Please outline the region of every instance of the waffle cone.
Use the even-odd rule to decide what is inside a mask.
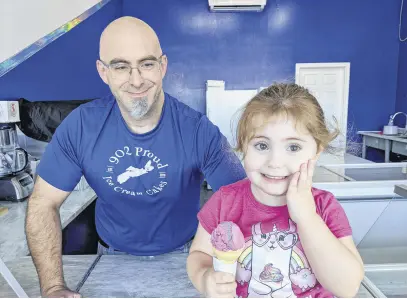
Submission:
[[[218,250],[214,247],[213,246],[213,251],[216,258],[221,261],[228,264],[231,264],[237,261],[237,260],[243,251],[243,249],[232,251],[222,251]]]

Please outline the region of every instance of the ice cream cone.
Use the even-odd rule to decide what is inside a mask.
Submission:
[[[232,275],[236,275],[237,261],[242,253],[245,243],[244,236],[239,227],[234,223],[230,221],[224,221],[226,222],[221,222],[211,234],[211,242],[213,246],[213,266],[215,271],[231,273]]]
[[[233,274],[231,275],[236,275],[237,260],[241,254],[243,250],[227,251],[220,251],[215,248],[213,248],[214,253],[213,262],[214,270],[218,272],[225,272]]]
[[[214,247],[213,246],[213,251],[216,258],[227,264],[231,264],[237,261],[243,250],[244,249],[232,251],[222,251],[218,250]]]

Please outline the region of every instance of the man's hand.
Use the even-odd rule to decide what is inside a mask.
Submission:
[[[67,287],[63,286],[58,286],[50,288],[44,292],[43,297],[50,298],[81,298],[81,295],[68,289]]]
[[[204,292],[206,297],[215,298],[232,298],[236,296],[236,289],[237,285],[235,279],[235,278],[232,274],[223,272],[215,272],[212,267],[205,272],[203,276],[204,284]]]

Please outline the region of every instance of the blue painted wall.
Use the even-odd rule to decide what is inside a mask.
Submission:
[[[375,130],[380,128],[394,110],[396,98],[399,45],[397,37],[400,0],[345,0],[337,1],[315,0],[269,0],[264,13],[230,13],[218,14],[208,13],[207,0],[189,0],[187,6],[184,0],[171,0],[139,1],[123,0],[123,14],[139,17],[147,22],[157,31],[162,43],[162,47],[169,57],[169,72],[165,81],[166,90],[200,111],[205,111],[204,92],[206,79],[225,79],[228,89],[250,89],[269,84],[276,80],[294,79],[296,62],[351,62],[351,73],[349,107],[349,119],[357,130]]]
[[[395,111],[402,111],[407,113],[407,40],[400,43],[398,65],[398,74],[397,95],[396,107]],[[403,16],[401,31],[401,35],[402,39],[407,39],[407,1],[404,1]],[[404,117],[399,115],[396,123],[401,126],[405,126],[405,121]]]
[[[88,99],[107,94],[109,90],[98,76],[96,69],[96,61],[98,57],[99,37],[104,28],[113,20],[122,15],[122,0],[112,0],[93,15],[64,35],[0,78],[0,99],[17,99],[23,97],[30,101],[67,100]]]
[[[84,99],[102,96],[109,91],[97,75],[95,64],[98,54],[98,39],[103,28],[112,20],[121,15],[130,15],[142,18],[156,30],[161,40],[163,49],[169,58],[169,69],[164,85],[167,91],[199,111],[205,112],[205,81],[209,79],[225,80],[228,89],[250,89],[267,85],[276,80],[294,80],[295,62],[351,62],[351,72],[349,110],[349,120],[356,130],[379,130],[396,107],[396,92],[403,93],[401,89],[397,89],[397,76],[399,56],[398,23],[400,0],[345,0],[337,1],[315,0],[269,0],[264,13],[227,13],[219,14],[209,13],[206,0],[173,0],[113,0],[108,5],[83,23],[4,76],[0,78],[0,99],[24,97],[32,101],[43,100],[61,100]]]

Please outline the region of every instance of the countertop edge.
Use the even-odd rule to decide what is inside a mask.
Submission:
[[[399,185],[395,185],[394,189],[394,193],[395,193],[400,196],[404,198],[407,198],[407,185],[401,184]]]
[[[1,205],[9,208],[9,213],[0,217],[0,256],[4,262],[7,262],[15,259],[19,257],[27,256],[29,253],[25,232],[25,220],[27,205],[27,200],[19,203],[9,202],[1,202]],[[59,211],[62,230],[69,224],[95,200],[97,196],[93,189],[89,188],[88,189],[77,191],[72,191],[60,207]]]
[[[358,131],[357,133],[360,135],[364,136],[368,136],[383,139],[388,140],[395,141],[403,143],[407,143],[407,138],[400,138],[395,135],[388,135],[380,134],[380,131]]]

